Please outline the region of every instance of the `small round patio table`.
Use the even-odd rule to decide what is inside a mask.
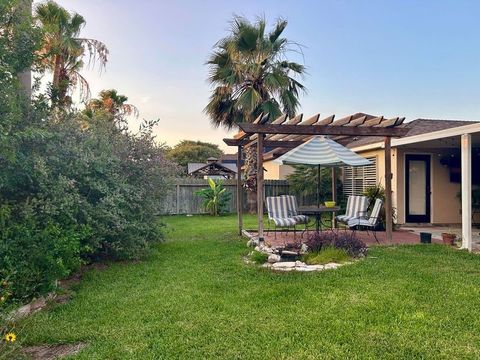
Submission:
[[[297,209],[301,214],[308,215],[315,215],[316,223],[316,232],[322,231],[321,230],[321,224],[322,226],[321,219],[322,213],[330,212],[332,215],[332,222],[333,220],[333,215],[334,213],[339,211],[341,207],[337,206],[332,207],[320,206],[301,206]]]

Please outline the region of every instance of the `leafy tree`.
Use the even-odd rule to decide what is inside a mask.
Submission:
[[[182,166],[186,167],[188,163],[193,163],[195,162],[200,163],[205,162],[209,157],[213,157],[217,158],[221,156],[223,152],[218,146],[218,145],[206,142],[199,141],[183,140],[172,148],[167,155],[169,159],[173,161]]]
[[[272,118],[278,117],[283,112],[293,117],[299,106],[299,92],[306,89],[297,79],[305,74],[305,67],[299,63],[287,61],[287,53],[292,50],[292,42],[281,36],[287,25],[287,20],[278,20],[270,32],[266,32],[266,22],[265,18],[259,18],[253,23],[242,17],[234,16],[229,35],[217,42],[216,46],[207,63],[210,68],[209,82],[214,86],[210,100],[205,109],[214,126],[222,126],[229,129],[239,122],[251,122],[262,113],[269,113]]]
[[[83,57],[88,53],[90,57],[89,62],[99,61],[101,67],[106,65],[108,54],[108,50],[105,44],[95,39],[81,38],[80,33],[86,22],[81,15],[69,12],[52,0],[39,4],[36,8],[35,15],[43,33],[43,42],[39,53],[39,68],[51,71],[53,76],[50,96],[53,104],[62,107],[70,105],[71,100],[67,93],[74,87],[79,88],[82,98],[88,98],[90,94],[89,84],[79,71],[84,67]]]
[[[292,192],[311,200],[311,204],[317,204],[318,169],[316,166],[294,165],[294,172],[287,177]],[[324,167],[319,171],[321,172],[320,179],[320,202],[332,200],[332,184],[331,169]],[[337,203],[343,203],[342,193],[342,184],[340,175],[340,171],[337,171]]]

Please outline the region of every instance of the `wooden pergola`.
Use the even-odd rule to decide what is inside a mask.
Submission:
[[[290,149],[296,147],[316,135],[325,135],[344,145],[356,140],[360,137],[384,137],[385,165],[385,189],[386,239],[391,242],[392,237],[392,199],[391,144],[391,137],[403,137],[409,130],[398,126],[404,122],[404,117],[387,118],[377,117],[358,113],[336,120],[334,115],[321,119],[319,114],[303,120],[303,113],[290,119],[285,114],[270,122],[269,114],[262,114],[252,123],[239,123],[240,131],[232,138],[223,139],[228,146],[237,146],[237,167],[241,170],[242,153],[245,148],[255,146],[257,151],[257,199],[258,237],[260,241],[264,241],[264,226],[263,222],[264,206],[264,180],[263,159],[264,147]],[[242,195],[242,180],[241,171],[237,171],[237,199],[238,229],[240,236],[243,232],[242,207],[243,202]]]

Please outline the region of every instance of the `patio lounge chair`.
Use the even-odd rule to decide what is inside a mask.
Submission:
[[[292,195],[282,195],[279,197],[285,197],[287,202],[287,208],[289,217],[295,219],[297,225],[298,224],[308,224],[309,220],[309,217],[305,215],[298,214],[298,206],[296,197]]]
[[[294,238],[295,236],[295,230],[296,221],[293,217],[289,216],[288,210],[287,201],[286,197],[267,197],[266,201],[268,216],[268,224],[267,235],[270,230],[270,225],[273,221],[275,228],[275,239],[277,227],[283,228],[294,227]]]
[[[367,214],[368,204],[369,206],[369,201],[367,197],[363,196],[349,196],[347,201],[346,210],[344,215],[339,215],[335,218],[340,222],[346,224],[352,219],[363,217]]]
[[[380,221],[380,212],[383,202],[381,199],[376,199],[375,203],[371,212],[369,216],[359,217],[348,220],[348,227],[354,229],[354,231],[360,227],[366,228],[367,232],[371,230],[377,243],[379,242],[376,235],[376,228]]]

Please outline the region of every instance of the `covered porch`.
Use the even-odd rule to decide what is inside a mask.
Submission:
[[[480,123],[474,123],[446,130],[434,131],[429,133],[392,140],[394,172],[393,187],[394,195],[394,205],[397,209],[397,222],[402,228],[416,232],[424,231],[432,233],[432,237],[441,237],[442,232],[454,233],[462,242],[462,247],[470,251],[478,249],[480,245],[480,231],[477,227],[480,222],[480,205],[478,197],[480,182]]]

